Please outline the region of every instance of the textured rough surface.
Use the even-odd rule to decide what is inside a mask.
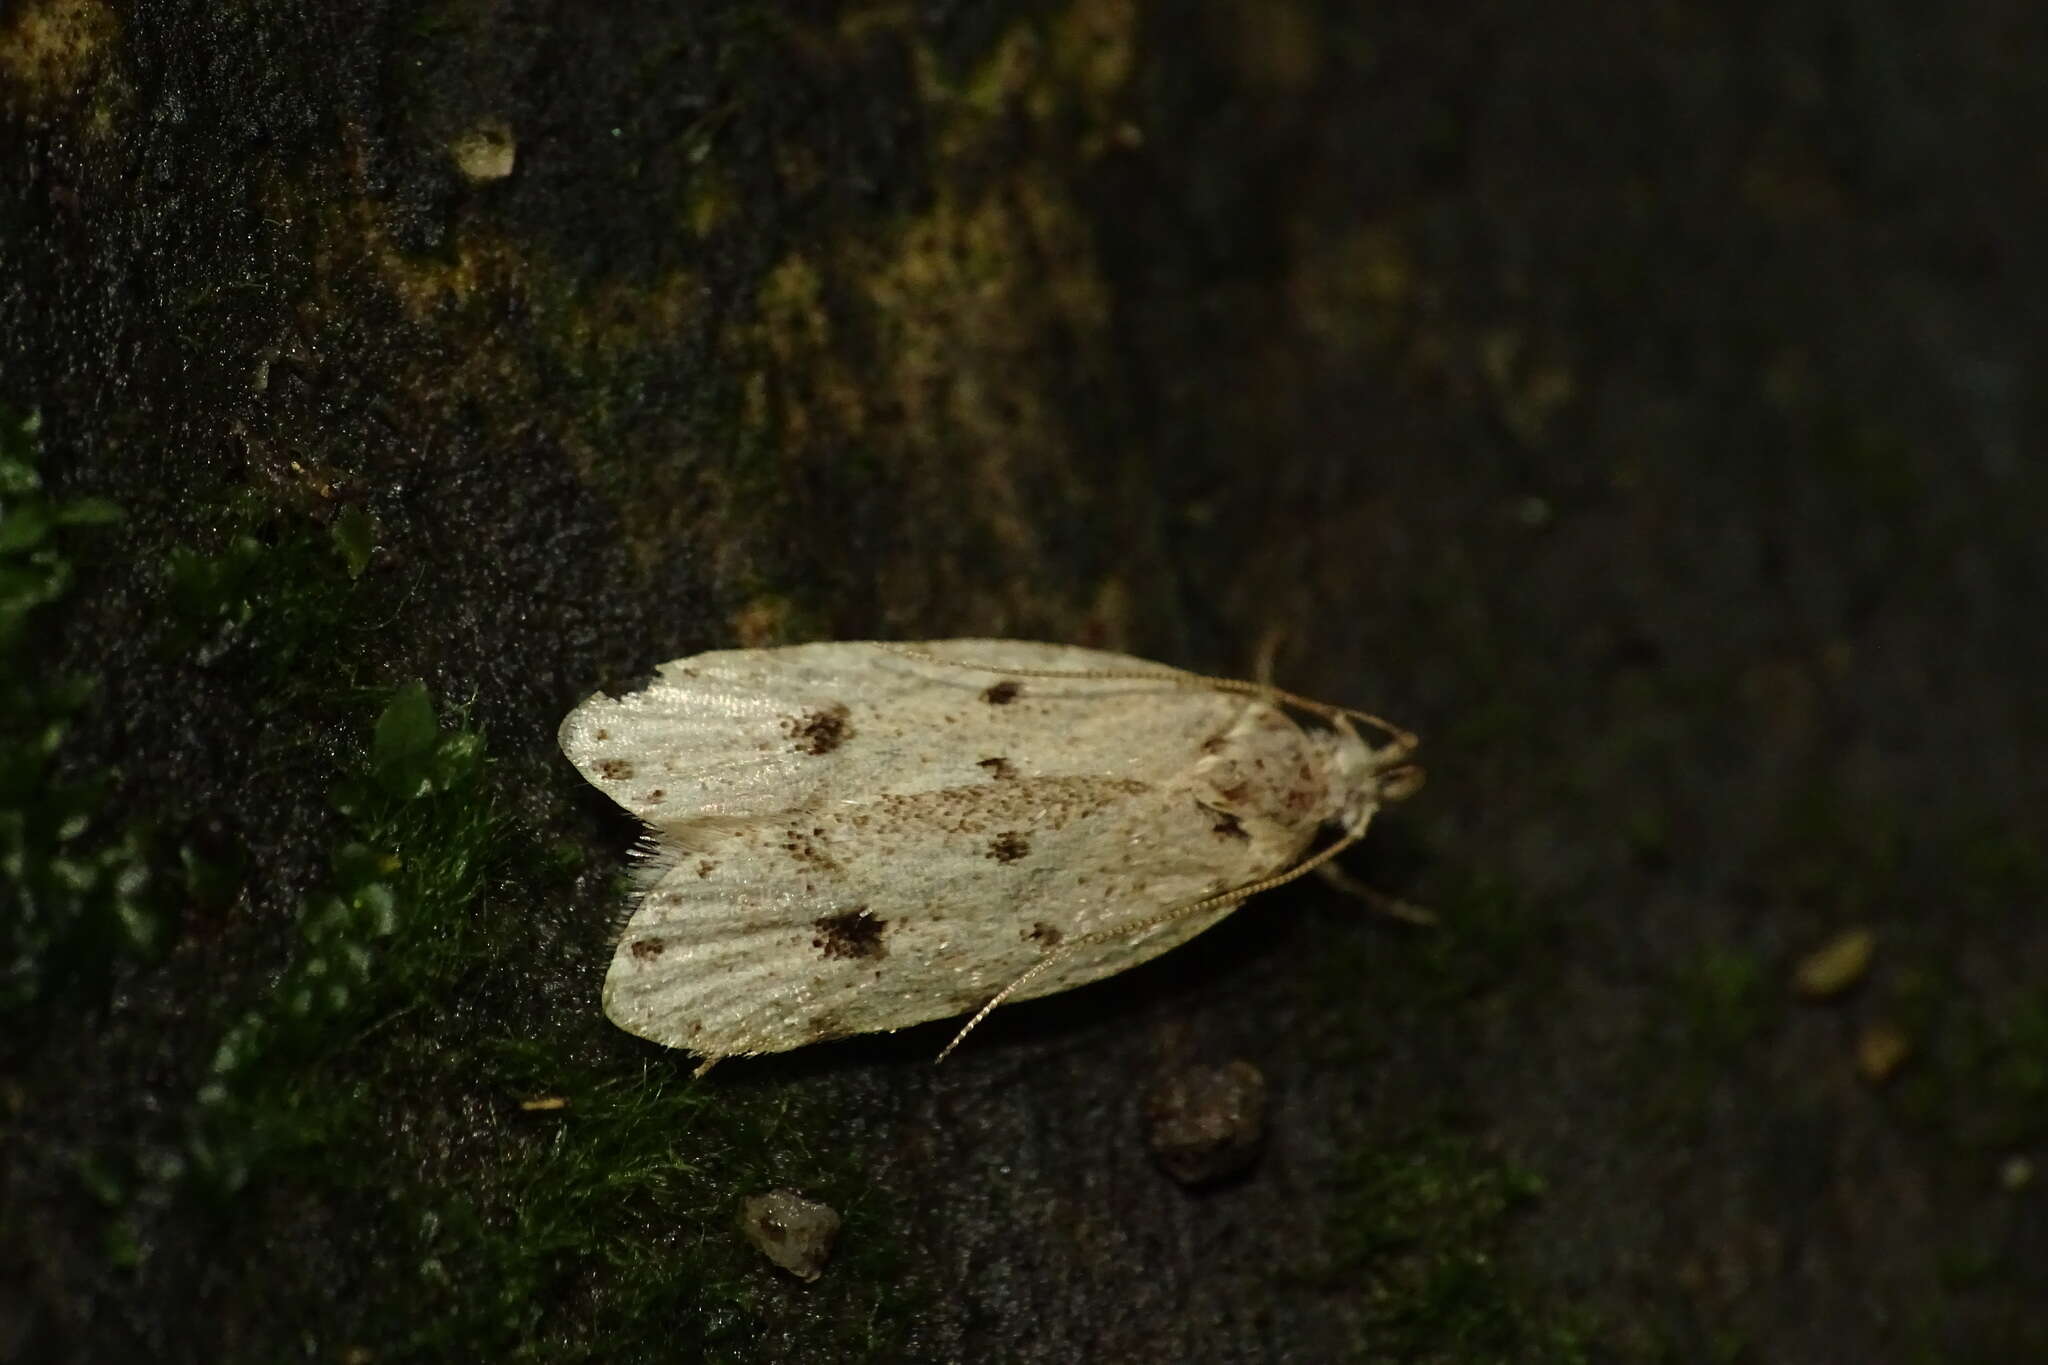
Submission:
[[[0,1021],[0,1327],[45,1360],[1023,1360],[2013,1361],[2045,1358],[2048,820],[2042,346],[2048,323],[2043,6],[1832,0],[1717,5],[1196,3],[256,5],[38,0],[0,16],[0,402],[40,409],[48,496],[121,503],[121,527],[30,547],[64,556],[71,587],[22,637],[8,685],[90,678],[91,702],[26,736],[0,706],[7,773],[57,736],[46,803],[0,783],[0,804],[71,836],[41,886],[152,830],[175,929],[148,955],[115,903],[7,980],[49,983],[31,1017]],[[1437,932],[1395,925],[1314,883],[1262,898],[1181,948],[1107,982],[996,1013],[968,1052],[932,1069],[944,1025],[802,1049],[688,1085],[686,1060],[619,1033],[591,1005],[617,937],[635,827],[558,758],[554,724],[591,690],[624,691],[650,659],[819,639],[1003,636],[1075,642],[1242,676],[1276,628],[1286,686],[1387,711],[1428,738],[1432,783],[1345,863],[1358,879],[1436,910]],[[391,690],[414,678],[490,743],[482,803],[367,829],[331,799]],[[1244,1057],[1268,1079],[1268,1144],[1251,1177],[1189,1196],[1163,1182],[1139,1140],[1145,1077],[1208,1057]],[[245,1064],[245,1021],[307,1018],[306,927],[347,868],[464,890],[374,943],[362,1010]],[[738,1196],[793,1183],[840,1208],[849,1229],[824,1280],[788,1284],[730,1230]],[[1793,987],[1800,957],[1857,927],[1881,945],[1854,991],[1808,1007]],[[467,179],[449,149],[494,120],[517,140],[511,175]],[[888,936],[851,909],[808,934],[856,957]],[[780,739],[827,752],[846,733],[822,712]],[[1858,1055],[1870,1035],[1903,1040],[1881,1085]],[[227,1126],[201,1099],[247,1071]]]

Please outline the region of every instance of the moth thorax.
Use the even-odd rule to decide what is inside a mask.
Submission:
[[[1206,742],[1196,769],[1197,780],[1207,789],[1203,802],[1217,811],[1259,825],[1277,825],[1307,831],[1335,816],[1331,806],[1332,771],[1314,736],[1306,735],[1289,717],[1270,706],[1250,705],[1228,730]]]
[[[1347,724],[1344,728],[1313,731],[1306,737],[1318,753],[1319,766],[1328,774],[1329,798],[1323,819],[1351,833],[1361,833],[1383,799],[1381,779],[1385,765],[1382,758]]]

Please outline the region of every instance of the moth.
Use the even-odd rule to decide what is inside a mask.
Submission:
[[[1125,655],[1048,643],[966,639],[916,643],[838,642],[706,653],[665,663],[638,691],[587,698],[561,724],[560,747],[585,778],[645,825],[635,900],[602,988],[605,1014],[626,1031],[715,1062],[977,1011],[946,1052],[1001,1001],[1047,995],[1118,973],[1190,939],[1255,893],[1319,866],[1362,837],[1376,810],[1419,786],[1412,734],[1374,717],[1248,682],[1208,678]],[[1325,826],[1337,837],[1310,853]],[[1304,729],[1289,710],[1324,722]]]

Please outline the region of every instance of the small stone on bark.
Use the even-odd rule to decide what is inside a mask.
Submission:
[[[1167,1076],[1147,1097],[1148,1146],[1156,1162],[1174,1179],[1189,1186],[1208,1183],[1245,1171],[1256,1158],[1264,1137],[1266,1086],[1262,1073],[1249,1062],[1238,1060],[1219,1066],[1186,1066]]]
[[[742,1200],[740,1223],[743,1233],[769,1260],[808,1283],[820,1277],[842,1223],[839,1214],[829,1206],[806,1199],[793,1190],[779,1189]]]

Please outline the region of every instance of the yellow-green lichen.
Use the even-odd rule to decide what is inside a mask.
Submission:
[[[103,68],[120,36],[121,26],[113,8],[101,0],[34,0],[19,7],[8,21],[0,24],[0,76],[18,94],[38,103],[64,98],[87,86],[94,75]]]

